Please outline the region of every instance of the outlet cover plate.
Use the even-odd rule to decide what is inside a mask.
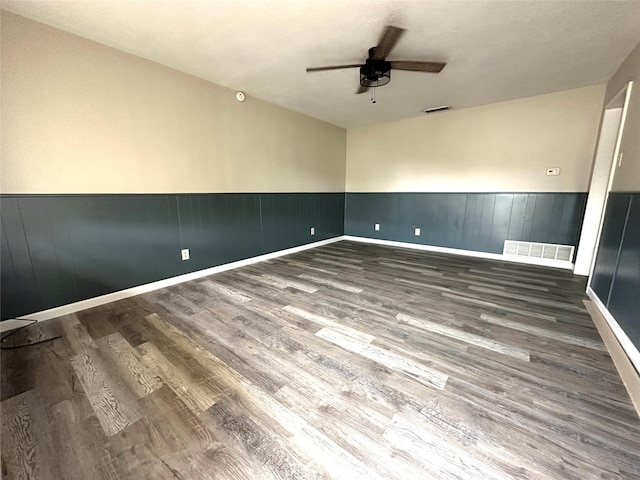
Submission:
[[[187,248],[181,250],[181,257],[183,261],[191,259],[190,258],[190,256],[189,249]]]
[[[420,228],[416,227],[415,229],[414,227],[414,232],[416,236],[420,236],[421,230]]]
[[[377,222],[374,226],[374,230],[377,231],[381,230],[380,229],[380,224],[378,223]]]
[[[310,233],[311,235],[315,235],[315,227],[311,227],[310,229]]]

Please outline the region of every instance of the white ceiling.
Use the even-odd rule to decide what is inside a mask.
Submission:
[[[33,1],[1,0],[4,9],[74,33],[280,105],[344,127],[376,123],[421,115],[422,108],[444,105],[463,108],[606,82],[640,40],[640,1],[516,1],[278,0],[127,1],[123,0]],[[387,23],[408,29],[388,60],[435,60],[449,63],[439,75],[392,70],[390,84],[376,90],[377,104],[371,104],[369,94],[355,95],[359,80],[358,69],[305,73],[305,67],[363,62],[370,47],[375,45]]]

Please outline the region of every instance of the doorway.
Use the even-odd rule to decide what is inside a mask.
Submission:
[[[599,244],[607,201],[609,192],[613,183],[616,169],[621,163],[622,159],[620,148],[624,125],[633,83],[629,82],[607,105],[604,112],[601,130],[595,157],[588,197],[578,249],[574,266],[574,274],[588,276],[590,283],[595,261],[596,252]]]

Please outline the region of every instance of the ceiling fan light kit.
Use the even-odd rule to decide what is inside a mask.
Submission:
[[[368,88],[374,88],[386,85],[390,82],[390,76],[391,66],[389,62],[383,61],[378,61],[367,59],[366,64],[360,67],[360,86]]]
[[[374,60],[376,47],[369,49],[369,57],[364,65],[360,67],[360,85],[367,88],[372,88],[381,87],[391,81],[391,63],[384,60]]]

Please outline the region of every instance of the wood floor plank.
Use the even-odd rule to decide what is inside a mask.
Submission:
[[[143,363],[138,352],[126,341],[119,332],[102,337],[96,341],[97,345],[118,371],[121,378],[136,395],[139,399],[162,387],[162,382],[159,377],[155,376]]]
[[[320,478],[320,475],[306,469],[302,463],[284,447],[280,443],[281,439],[273,437],[263,430],[247,415],[243,412],[233,408],[232,403],[222,400],[206,412],[218,427],[226,432],[236,447],[242,450],[251,461],[272,474],[274,478],[283,479],[292,478],[309,479]]]
[[[528,324],[494,316],[483,313],[480,318],[492,324],[504,326],[513,329],[552,339],[560,342],[597,350],[605,351],[604,344],[600,341],[587,339],[574,335],[570,335],[544,328],[533,326]]]
[[[2,457],[5,468],[10,478],[23,478],[28,479],[35,478],[55,478],[55,473],[47,470],[51,463],[51,459],[54,454],[52,450],[52,439],[48,428],[49,422],[47,417],[42,418],[43,413],[42,408],[38,403],[35,390],[30,390],[3,401],[0,405],[0,414],[2,418]]]
[[[449,439],[443,439],[436,435],[428,428],[423,428],[416,415],[409,416],[405,413],[399,413],[394,416],[390,425],[383,435],[384,439],[392,444],[395,449],[408,453],[427,470],[432,478],[478,478],[496,480],[505,480],[511,477],[484,463],[476,460]]]
[[[41,401],[50,406],[63,401],[72,399],[79,394],[84,394],[76,375],[69,361],[71,355],[67,346],[62,342],[52,342],[48,349],[44,349],[34,358],[37,362],[38,368],[32,373],[34,381],[34,386],[39,392]]]
[[[134,399],[128,395],[123,385],[114,378],[112,373],[106,368],[104,363],[95,352],[88,351],[72,357],[70,361],[79,380],[94,410],[107,437],[113,435],[140,419],[140,412]]]
[[[340,272],[328,270],[319,266],[306,261],[298,257],[299,258],[293,259],[284,259],[283,262],[287,265],[293,266],[294,268],[298,268],[299,272],[308,271],[312,271],[327,275],[338,276]]]
[[[294,288],[302,291],[308,293],[314,293],[318,290],[318,286],[313,285],[305,282],[298,281],[280,276],[269,274],[263,274],[255,278],[259,281],[263,281],[268,284],[274,285],[278,288]]]
[[[395,317],[400,321],[443,335],[506,355],[529,362],[529,352],[525,349],[514,346],[508,345],[489,339],[440,324],[417,318],[401,313]]]
[[[263,370],[258,370],[250,363],[257,359],[245,359],[240,352],[231,350],[228,344],[219,342],[220,336],[218,330],[211,320],[211,315],[198,315],[191,316],[188,321],[176,322],[166,329],[173,330],[174,341],[184,342],[186,348],[191,348],[196,354],[194,358],[199,364],[209,372],[208,383],[223,392],[235,387],[235,378],[242,376],[266,391],[273,392],[277,391],[282,385],[278,379],[272,376],[272,372],[267,372]]]
[[[118,469],[118,476],[128,478],[135,478],[150,470],[160,475],[167,471],[177,475],[193,474],[193,478],[207,478],[204,471],[194,472],[188,460],[197,452],[223,449],[224,446],[215,435],[168,386],[165,385],[140,400],[142,415],[141,419],[109,439],[109,450]],[[212,465],[206,471],[219,474],[221,470]],[[163,459],[162,465],[156,464],[159,458]]]
[[[441,296],[455,300],[469,303],[486,307],[500,311],[522,314],[536,318],[540,318],[554,322],[556,321],[556,316],[534,311],[534,309],[529,309],[515,308],[510,306],[473,297],[468,297],[470,296],[444,292]]]
[[[425,367],[411,360],[401,356],[393,352],[358,340],[341,332],[325,327],[316,333],[317,336],[333,343],[345,349],[381,364],[401,373],[408,375],[426,385],[441,389],[445,387],[447,380],[447,375]]]
[[[137,347],[142,357],[143,363],[158,376],[177,393],[194,412],[200,413],[214,404],[217,399],[217,392],[213,392],[187,376],[173,365],[171,361],[167,359],[157,347],[151,343],[145,343]]]
[[[515,268],[511,270],[500,267],[496,267],[493,265],[472,265],[468,270],[469,273],[478,274],[490,280],[497,278],[500,279],[513,280],[530,284],[546,285],[553,286],[558,286],[558,281],[553,280],[552,275],[548,275],[543,279],[536,275],[536,276],[532,278],[525,274],[514,276],[512,271],[516,270],[520,273],[522,273],[524,269]],[[564,279],[560,280],[562,284],[565,279]]]
[[[165,289],[152,291],[143,295],[145,299],[155,304],[162,306],[168,315],[182,316],[183,315],[191,315],[203,309],[203,307],[199,305],[195,305],[176,292],[176,286]]]
[[[338,331],[343,334],[351,337],[363,343],[370,343],[375,337],[369,334],[364,333],[352,328],[342,325],[338,322],[323,316],[315,314],[293,306],[284,306],[283,310],[284,310],[305,319],[309,320],[322,326],[330,328],[335,331]]]
[[[515,289],[535,290],[542,292],[549,292],[550,290],[549,286],[553,286],[558,285],[554,282],[545,282],[545,286],[527,283],[527,282],[520,279],[513,278],[505,279],[490,277],[486,275],[460,272],[457,277],[460,279],[471,279],[478,285],[488,285],[486,284],[502,285],[506,287],[511,287]]]
[[[36,356],[31,352],[24,353],[17,350],[1,350],[0,364],[2,371],[2,375],[0,375],[0,402],[32,389],[35,387]]]
[[[287,382],[286,377],[276,369],[267,368],[268,358],[266,364],[264,358],[244,332],[234,328],[235,319],[228,321],[208,315],[198,315],[191,318],[205,332],[207,337],[211,338],[224,347],[227,352],[233,351],[234,355],[227,358],[235,359],[240,358],[242,362],[235,362],[231,363],[238,374],[250,379],[268,391],[274,392]],[[224,375],[219,375],[216,381],[226,386],[226,379]],[[219,372],[217,362],[210,363],[212,371]]]
[[[350,263],[343,263],[343,259],[337,260],[325,258],[314,256],[311,261],[326,265],[327,265],[327,268],[335,267],[339,267],[359,271],[363,270],[364,267]]]
[[[85,327],[79,320],[76,314],[71,314],[60,318],[61,325],[64,332],[64,337],[69,344],[72,352],[76,354],[80,354],[94,350],[98,348],[93,338],[89,334]]]
[[[325,277],[320,277],[319,275],[299,274],[298,277],[312,282],[321,285],[326,286],[340,290],[343,290],[352,293],[358,293],[362,291],[362,288],[356,286],[350,285]]]
[[[94,339],[100,338],[117,332],[117,328],[110,323],[109,320],[105,314],[103,309],[99,308],[92,308],[77,313],[76,315],[78,319],[86,329],[90,336]]]
[[[243,303],[251,300],[251,297],[235,289],[228,287],[222,284],[208,280],[201,283],[202,286],[227,297],[236,302]]]
[[[107,438],[90,404],[85,397],[77,395],[72,399],[65,400],[54,405],[52,420],[55,429],[56,461],[60,471],[60,478],[72,480],[85,480],[91,478],[117,478],[117,474],[110,456],[106,450]],[[76,440],[70,443],[69,439]]]
[[[155,313],[159,309],[160,305],[154,305],[150,312],[149,303],[140,297],[133,297],[98,307],[108,320],[127,341],[130,344],[134,347],[149,341],[153,338],[153,332],[150,331],[147,323],[139,320],[151,313]]]
[[[580,312],[586,312],[586,309],[582,305],[557,301],[546,298],[542,298],[532,295],[519,294],[512,292],[501,292],[501,291],[484,287],[470,286],[469,290],[476,291],[496,296],[505,296],[513,299],[517,299],[525,301],[529,303],[538,304],[559,309],[563,309]]]

